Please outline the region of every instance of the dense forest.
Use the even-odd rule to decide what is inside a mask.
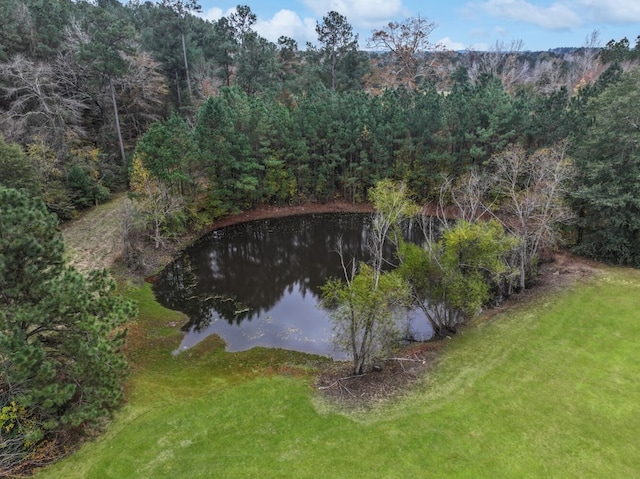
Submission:
[[[521,42],[496,43],[490,51],[450,52],[429,40],[435,24],[421,17],[390,23],[361,43],[345,17],[332,10],[316,25],[317,43],[300,46],[292,37],[270,42],[251,29],[257,20],[249,6],[239,5],[233,13],[214,22],[201,19],[197,0],[130,1],[3,0],[0,9],[0,192],[17,210],[7,211],[4,226],[33,214],[40,223],[34,237],[55,226],[46,214],[54,213],[60,221],[70,220],[82,209],[108,200],[114,192],[130,192],[123,214],[123,258],[132,269],[140,263],[141,242],[160,248],[169,239],[209,224],[214,218],[265,204],[280,205],[335,201],[362,202],[383,179],[403,185],[417,204],[431,203],[440,213],[454,209],[457,217],[470,222],[487,215],[499,220],[485,232],[470,223],[454,234],[501,237],[505,231],[519,240],[510,244],[508,264],[519,272],[490,286],[501,295],[527,286],[543,249],[564,243],[578,253],[608,262],[640,266],[640,36],[633,46],[626,37],[600,46],[597,31],[580,47],[540,52],[524,51]],[[114,327],[122,323],[133,308],[110,295],[111,284],[95,276],[92,286],[65,269],[58,239],[46,236],[45,249],[54,244],[56,269],[41,265],[63,288],[51,301],[65,303],[70,297],[64,285],[73,283],[84,298],[107,297],[93,318],[108,310]],[[112,383],[94,386],[100,407],[74,410],[77,392],[70,383],[64,393],[53,389],[51,408],[31,413],[52,429],[76,427],[95,420],[121,397],[105,393]],[[36,307],[41,298],[18,272],[13,281],[2,253],[0,289],[16,293],[0,296],[5,321],[18,305]],[[17,396],[3,388],[1,427],[14,427],[21,410],[10,399]],[[12,249],[18,270],[29,255]],[[13,365],[7,355],[0,355],[6,376]],[[444,237],[443,252],[456,240]],[[50,379],[53,369],[40,373]]]

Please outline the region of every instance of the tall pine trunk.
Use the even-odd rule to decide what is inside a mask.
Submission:
[[[111,77],[109,77],[109,84],[111,95],[115,122],[118,139],[119,146],[123,167],[126,168],[127,164],[124,146],[120,124],[119,117],[117,102],[116,98],[114,85]]]
[[[185,37],[184,33],[181,33],[181,37],[183,52],[184,63],[186,75],[187,86],[190,99],[192,96],[192,89],[189,71],[189,70],[186,47]]]

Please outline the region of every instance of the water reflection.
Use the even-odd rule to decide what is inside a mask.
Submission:
[[[370,216],[359,214],[319,214],[250,222],[218,230],[203,238],[163,271],[154,287],[156,297],[164,306],[185,312],[191,320],[182,328],[186,333],[178,351],[192,346],[210,334],[219,334],[226,342],[228,351],[246,350],[256,346],[279,347],[341,358],[343,354],[332,349],[331,340],[332,332],[327,314],[317,307],[320,289],[329,277],[342,277],[342,272],[335,242],[341,237],[346,258],[357,258],[367,261],[366,239],[370,224]],[[431,335],[426,320],[415,319],[411,325],[417,335],[426,336]]]

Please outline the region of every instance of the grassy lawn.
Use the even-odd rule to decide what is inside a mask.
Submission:
[[[103,435],[83,447],[78,453],[38,474],[38,478],[405,478],[413,477],[478,478],[640,478],[640,405],[640,271],[607,268],[601,278],[523,306],[467,328],[462,335],[449,342],[438,366],[406,397],[369,412],[342,412],[322,401],[312,386],[313,371],[323,359],[288,352],[259,349],[244,353],[226,354],[220,341],[210,339],[180,356],[170,355],[181,337],[171,324],[181,317],[154,304],[148,287],[131,290],[130,295],[139,301],[141,316],[131,333],[131,360],[134,368],[128,387],[129,400]]]

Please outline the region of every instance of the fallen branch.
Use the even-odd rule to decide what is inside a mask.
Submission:
[[[394,357],[390,358],[386,358],[385,360],[407,361],[411,362],[415,362],[426,363],[426,360],[418,358],[414,359],[415,358],[403,358]]]
[[[344,384],[340,383],[339,383],[341,391],[345,391],[350,395],[353,397],[355,397],[355,396]]]
[[[360,375],[355,375],[344,377],[338,379],[333,383],[327,386],[321,386],[317,388],[321,390],[328,389],[329,389],[334,386],[340,384],[341,386],[341,381],[365,376],[367,374],[358,374]]]

